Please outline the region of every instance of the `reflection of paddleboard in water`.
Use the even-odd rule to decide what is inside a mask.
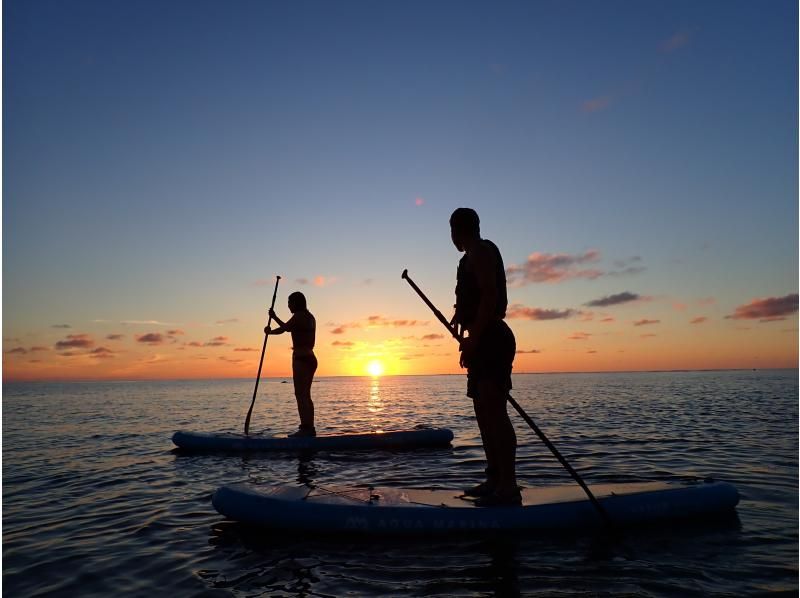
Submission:
[[[308,437],[267,436],[255,434],[248,435],[233,433],[211,433],[178,431],[172,436],[173,443],[180,448],[188,450],[207,451],[216,451],[328,450],[399,449],[425,447],[448,446],[453,438],[452,430],[444,428],[422,428],[413,430],[339,434]]]
[[[213,495],[213,504],[217,511],[233,520],[268,527],[308,531],[353,532],[391,534],[440,533],[475,530],[525,530],[588,529],[602,526],[603,522],[583,491],[576,485],[529,488],[522,490],[523,506],[479,507],[456,490],[427,490],[390,488],[314,487],[290,485],[260,486],[236,484],[221,487]],[[592,485],[592,491],[614,523],[620,526],[731,513],[739,500],[738,492],[732,485],[722,482],[707,481],[694,483],[673,483],[655,482]]]

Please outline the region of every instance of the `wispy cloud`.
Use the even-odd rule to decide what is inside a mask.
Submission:
[[[662,52],[669,53],[673,52],[689,44],[690,40],[690,33],[686,30],[682,30],[677,32],[669,38],[661,42],[659,48]]]
[[[798,294],[794,293],[781,297],[777,297],[758,299],[754,299],[749,303],[736,307],[734,313],[725,317],[728,319],[741,320],[739,319],[753,320],[757,319],[761,322],[779,321],[798,311]]]
[[[233,349],[234,352],[256,352],[257,350],[258,349],[247,347],[238,347]]]
[[[295,282],[301,285],[306,285],[310,284],[317,287],[324,287],[329,286],[337,282],[337,277],[333,276],[318,275],[310,280],[306,278],[297,278]]]
[[[505,269],[509,282],[534,283],[552,283],[577,278],[596,279],[604,273],[596,268],[585,268],[585,264],[592,264],[599,261],[600,253],[595,250],[590,250],[582,254],[573,255],[561,253],[557,254],[551,254],[539,252],[535,252],[529,255],[525,263],[520,265],[512,264]]]
[[[593,280],[606,276],[618,277],[633,275],[644,271],[645,267],[641,263],[641,257],[635,256],[625,260],[616,260],[612,269],[602,269],[598,266],[601,256],[600,251],[592,249],[580,254],[552,253],[535,252],[529,255],[525,263],[519,265],[512,264],[506,268],[506,273],[509,283],[520,285],[536,283],[557,283],[574,279],[582,279]]]
[[[654,319],[642,319],[634,322],[634,326],[640,326],[651,325],[660,323],[660,320]]]
[[[642,299],[640,295],[626,291],[620,293],[607,296],[583,304],[590,307],[606,307],[618,305]]]
[[[134,335],[137,342],[153,346],[163,344],[166,339],[164,335],[160,333],[148,333],[140,335]]]
[[[440,340],[445,338],[445,335],[441,334],[431,333],[433,334],[427,334],[421,337],[421,340]]]
[[[584,113],[591,113],[598,112],[606,109],[610,106],[613,99],[612,95],[604,95],[598,97],[592,98],[583,102],[581,108]]]
[[[55,324],[50,326],[52,327],[50,328],[63,329],[68,329],[72,327],[68,324]]]
[[[263,279],[258,279],[253,282],[252,286],[258,287],[269,286],[273,286],[276,280],[274,276],[273,278]]]
[[[214,323],[217,325],[221,325],[234,323],[238,323],[240,319],[236,318],[230,318],[228,319],[218,320]]]
[[[209,347],[220,346],[224,346],[228,344],[229,337],[224,336],[218,336],[213,338],[209,341],[203,345]]]
[[[548,309],[532,307],[527,307],[520,304],[513,304],[507,310],[506,317],[510,319],[524,319],[540,321],[563,319],[567,319],[579,313],[575,310],[571,309]]]
[[[591,333],[581,332],[575,332],[566,338],[569,340],[577,340],[584,341],[589,339],[592,335]]]
[[[108,340],[122,340],[125,336],[121,334],[109,334],[104,337]]]
[[[18,354],[23,355],[28,353],[28,350],[23,347],[16,347],[6,351],[7,354]]]
[[[56,342],[55,347],[58,350],[62,350],[76,348],[87,349],[94,346],[94,341],[90,335],[82,333],[78,334],[67,335],[66,339],[62,340]]]
[[[689,324],[700,324],[708,321],[708,317],[702,316],[698,317],[696,317],[691,320]]]
[[[89,352],[89,356],[94,359],[106,359],[115,357],[115,352],[105,347],[101,346],[94,349]]]
[[[355,345],[355,343],[350,341],[337,341],[339,340],[331,342],[332,346],[345,347],[351,347]]]
[[[517,349],[516,354],[539,354],[543,351],[536,349],[531,349],[529,350],[518,350]]]
[[[416,197],[415,200],[415,205],[417,206],[421,206],[425,204],[425,199],[421,197]]]
[[[125,325],[144,325],[167,326],[175,326],[179,324],[170,322],[163,322],[156,320],[124,320],[119,323]]]

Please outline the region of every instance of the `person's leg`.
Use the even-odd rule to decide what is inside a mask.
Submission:
[[[311,397],[311,387],[314,375],[316,369],[315,365],[304,360],[293,360],[293,375],[294,387],[301,427],[309,430],[314,429],[314,407]]]
[[[487,464],[486,469],[487,480],[486,481],[486,488],[491,487],[491,491],[497,486],[497,470],[496,453],[495,448],[492,442],[494,438],[489,428],[491,415],[490,411],[486,409],[484,403],[480,398],[473,399],[473,404],[486,459]]]
[[[487,454],[487,458],[492,454],[492,461],[488,464],[496,473],[496,494],[505,497],[518,495],[515,471],[515,461],[517,441],[514,429],[507,412],[506,392],[504,388],[494,380],[487,379],[481,381],[479,389],[481,399],[479,399],[483,419],[486,438],[485,445],[489,447]]]

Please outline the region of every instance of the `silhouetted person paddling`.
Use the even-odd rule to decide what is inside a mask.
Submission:
[[[265,328],[265,334],[281,334],[287,331],[291,333],[293,346],[292,364],[294,387],[300,421],[299,430],[288,436],[295,437],[316,436],[314,421],[314,407],[311,397],[311,386],[318,363],[314,353],[316,321],[314,317],[308,310],[305,296],[300,292],[294,292],[288,296],[288,308],[293,315],[288,322],[283,322],[271,308],[268,314],[279,324],[278,328],[273,329]]]
[[[502,257],[496,245],[490,241],[481,238],[478,213],[468,208],[457,208],[450,217],[451,235],[455,248],[465,253],[458,264],[455,314],[451,323],[460,328],[461,334],[468,333],[461,346],[460,366],[468,368],[467,396],[472,398],[487,461],[487,480],[475,487],[465,490],[464,495],[477,497],[475,503],[481,506],[520,505],[521,497],[515,473],[516,435],[507,412],[507,398],[512,386],[511,375],[516,346],[513,333],[504,320],[508,303],[505,272]]]

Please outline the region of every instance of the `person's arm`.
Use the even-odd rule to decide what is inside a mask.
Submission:
[[[273,310],[270,310],[270,317],[277,322],[279,326],[274,329],[267,327],[264,328],[265,334],[279,335],[285,332],[289,332],[293,329],[293,325],[295,320],[294,315],[288,322],[284,322],[280,320]]]
[[[469,328],[469,336],[462,345],[462,364],[469,359],[485,329],[492,321],[495,315],[498,292],[496,285],[495,273],[496,267],[494,255],[489,248],[483,245],[479,245],[471,256],[472,266],[480,292],[480,300],[475,319]]]

